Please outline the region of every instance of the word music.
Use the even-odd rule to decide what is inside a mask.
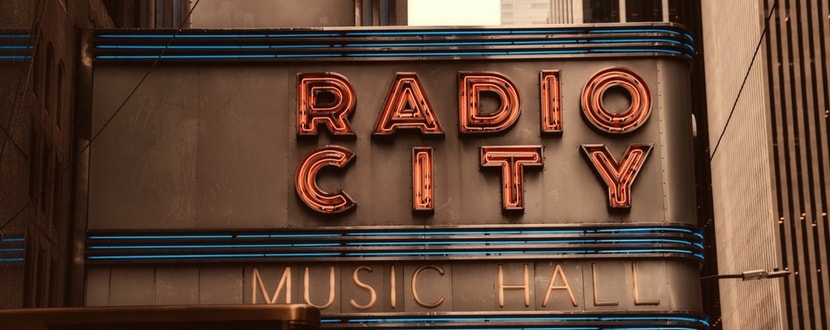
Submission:
[[[594,129],[611,136],[630,133],[638,129],[648,120],[651,110],[651,95],[645,81],[633,72],[622,68],[608,68],[593,75],[582,90],[580,101],[583,116]],[[463,135],[492,134],[506,131],[518,120],[520,112],[519,92],[513,82],[502,74],[494,72],[458,72],[458,105],[459,133]],[[354,89],[345,76],[335,73],[300,73],[298,79],[297,136],[318,135],[318,126],[324,126],[332,135],[354,135],[348,119],[355,110],[356,96]],[[376,136],[393,135],[399,129],[418,130],[425,135],[443,135],[444,131],[416,73],[397,73],[379,113],[372,134]],[[631,144],[620,159],[616,159],[604,144],[583,144],[580,149],[607,188],[609,207],[615,209],[629,209],[631,204],[631,187],[652,148],[651,144]],[[327,192],[317,185],[316,175],[326,166],[344,167],[357,156],[349,149],[341,146],[323,146],[302,158],[296,172],[295,185],[298,196],[312,210],[323,213],[339,213],[353,208],[357,203],[345,192]],[[512,146],[480,146],[480,167],[500,167],[502,184],[502,207],[504,211],[522,211],[524,206],[523,187],[523,170],[527,167],[542,168],[544,158],[542,145]],[[413,147],[411,160],[412,174],[412,212],[431,212],[433,208],[433,149],[429,147]],[[542,133],[562,134],[562,125],[560,75],[558,70],[543,70],[539,73],[541,125]],[[631,96],[628,108],[621,112],[610,112],[603,103],[603,96],[611,87],[626,91]],[[480,106],[481,95],[486,92],[497,97],[500,104],[494,112],[483,112]]]

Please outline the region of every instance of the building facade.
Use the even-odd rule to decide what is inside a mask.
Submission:
[[[828,233],[827,213],[828,133],[828,92],[827,45],[830,28],[828,3],[818,1],[757,1],[728,4],[703,1],[703,19],[706,60],[712,175],[719,268],[723,274],[743,269],[774,268],[790,271],[792,275],[780,281],[747,282],[720,286],[724,328],[807,329],[827,328],[828,276],[826,272]],[[721,26],[739,26],[728,34],[722,33]]]
[[[0,277],[3,284],[0,288],[0,307],[40,307],[65,305],[69,296],[69,270],[73,259],[71,245],[73,228],[72,201],[75,173],[73,163],[77,151],[75,130],[76,116],[74,104],[76,88],[74,73],[79,59],[77,30],[112,26],[105,8],[100,1],[82,1],[72,2],[48,1],[5,1],[0,6],[0,65],[2,71],[0,124],[3,128],[0,149],[0,181],[0,213],[3,219],[0,223]]]
[[[694,50],[706,53],[705,61],[693,52],[689,54],[696,62],[691,75],[690,103],[696,126],[696,215],[691,227],[699,226],[713,244],[707,243],[707,260],[700,275],[733,274],[753,269],[786,270],[793,274],[782,280],[734,282],[703,280],[702,295],[713,327],[810,329],[828,327],[827,223],[828,123],[827,42],[829,9],[825,3],[762,1],[729,5],[680,1],[585,0],[581,1],[501,2],[501,24],[592,24],[597,27],[648,22],[677,22],[687,26],[695,37]],[[264,5],[256,1],[215,2],[173,1],[93,1],[71,2],[45,0],[41,2],[3,2],[0,65],[7,79],[3,83],[4,112],[0,113],[5,136],[0,151],[2,214],[0,249],[0,275],[4,284],[0,303],[3,307],[114,304],[145,299],[95,291],[77,285],[115,274],[125,283],[147,280],[140,272],[103,270],[107,263],[92,260],[95,234],[112,234],[148,219],[117,223],[95,216],[113,211],[96,178],[113,178],[112,173],[96,172],[95,156],[83,152],[102,126],[93,80],[128,85],[118,66],[123,60],[106,59],[124,53],[144,57],[145,66],[156,53],[139,54],[125,49],[139,49],[137,44],[105,44],[107,34],[94,29],[117,27],[152,28],[252,28],[264,31],[276,27],[353,26],[406,24],[406,2],[374,0],[302,3],[281,0]],[[240,271],[246,279],[284,276],[285,268],[243,266]],[[212,223],[210,230],[240,229],[215,214],[199,218]],[[201,274],[201,265],[195,268],[154,271],[154,280],[181,272]],[[205,269],[212,283],[227,284],[226,272]],[[197,94],[201,100],[188,100],[197,108],[212,95],[184,93],[182,100]],[[201,74],[238,75],[235,63],[226,72],[193,70]],[[271,282],[260,299],[277,300]],[[217,40],[209,40],[203,45],[181,45],[169,55],[177,55],[190,46],[209,46]],[[404,264],[383,268],[382,274],[412,268]],[[152,228],[186,229],[162,220]],[[296,264],[292,279],[303,279],[303,264]],[[358,135],[354,145],[383,138]],[[296,151],[314,149],[303,136]],[[185,198],[177,211],[193,212]],[[378,69],[393,76],[399,72],[378,64]],[[245,290],[266,288],[242,281]],[[326,273],[325,267],[311,267],[311,274]],[[741,27],[728,34],[722,33],[723,26]],[[337,136],[323,138],[322,143],[339,142]],[[103,55],[100,44],[117,50]],[[93,70],[112,77],[94,79]],[[412,66],[408,72],[421,72],[426,67]],[[165,59],[159,72],[171,71]],[[203,158],[192,158],[193,164],[207,164]],[[344,223],[364,210],[339,219]],[[153,83],[177,86],[174,80]],[[327,296],[312,297],[311,301],[326,301]],[[337,187],[337,175],[326,187]],[[427,274],[439,268],[424,268],[419,272]],[[544,65],[560,68],[559,60]],[[423,143],[440,150],[431,139]],[[175,106],[160,113],[175,114]],[[229,137],[240,132],[227,127]],[[257,291],[239,297],[253,299]],[[442,70],[459,70],[446,64]],[[226,95],[219,86],[215,95]],[[588,300],[603,301],[596,294]],[[579,264],[582,271],[594,267]],[[577,98],[566,94],[562,100]]]

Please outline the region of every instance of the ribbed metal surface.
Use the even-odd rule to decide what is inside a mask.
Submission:
[[[828,259],[830,239],[830,227],[828,223],[828,205],[830,201],[830,156],[828,126],[830,122],[830,103],[828,43],[830,39],[830,4],[822,0],[791,0],[783,1],[763,0],[764,9],[769,10],[778,2],[770,23],[766,51],[768,55],[767,65],[769,100],[771,107],[772,146],[775,183],[777,187],[776,206],[780,235],[780,247],[784,266],[794,274],[785,280],[784,291],[786,306],[786,327],[792,329],[830,329],[828,310],[830,306],[830,281],[828,277]]]
[[[431,28],[427,29],[403,28],[378,30],[321,28],[317,29],[291,29],[236,31],[224,30],[187,30],[177,33],[171,30],[104,30],[96,32],[94,55],[97,61],[119,60],[124,61],[182,60],[269,61],[325,60],[332,61],[355,60],[484,58],[502,57],[523,58],[588,56],[595,57],[646,56],[665,56],[691,60],[695,51],[693,38],[677,24],[644,24],[640,25],[619,25],[567,27],[469,29]]]
[[[431,260],[452,259],[479,260],[587,258],[626,258],[673,257],[701,261],[703,257],[703,236],[696,229],[680,226],[622,226],[618,227],[514,227],[394,228],[362,228],[310,231],[185,233],[92,233],[87,240],[87,260],[92,263],[104,263],[151,262],[260,261],[325,260],[331,261],[376,260],[422,260],[427,256]]]
[[[551,11],[550,24],[570,24],[574,23],[573,16],[573,5],[572,0],[550,0]]]
[[[775,216],[772,211],[773,196],[768,139],[767,104],[764,95],[764,62],[761,56],[752,61],[754,52],[762,33],[763,10],[751,2],[712,2],[702,2],[705,47],[707,100],[714,220],[716,231],[719,274],[734,274],[753,269],[772,269],[781,266],[777,253]],[[713,324],[722,325],[724,329],[780,329],[782,322],[779,280],[740,282],[721,280],[720,287],[722,320],[713,320]]]

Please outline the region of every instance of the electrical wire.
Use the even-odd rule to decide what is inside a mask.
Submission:
[[[151,64],[143,76],[111,116],[107,119],[99,130],[93,135],[85,146],[79,150],[67,165],[61,169],[60,173],[50,181],[49,185],[54,185],[60,175],[61,176],[76,163],[79,157],[89,149],[94,142],[113,120],[124,108],[156,66],[176,37],[183,29],[185,24],[190,18],[193,12],[201,0],[196,0],[182,21],[178,28],[169,39],[165,45],[161,50],[158,56]],[[44,193],[44,189],[41,190],[13,215],[7,220],[0,224],[0,231],[1,231],[27,209],[38,198]]]
[[[745,74],[726,121],[720,133],[717,141],[713,149],[709,158],[710,162],[714,159],[715,155],[734,114],[736,107],[749,76],[750,73],[766,35],[770,24],[770,20],[777,7],[778,1],[776,0],[773,4],[766,18],[764,28],[757,43],[755,50]]]

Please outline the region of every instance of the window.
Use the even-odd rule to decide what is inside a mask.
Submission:
[[[626,0],[625,6],[626,16],[626,22],[659,22],[663,21],[662,12],[662,0]]]
[[[61,60],[58,65],[57,80],[56,105],[55,118],[58,129],[61,129],[63,122],[63,105],[65,101],[64,99],[65,71],[65,67],[63,61]]]
[[[55,157],[54,178],[52,201],[53,201],[52,210],[52,217],[51,222],[53,230],[59,231],[64,218],[63,195],[64,190],[63,185],[64,185],[63,174],[63,162],[60,160],[58,154]]]
[[[54,63],[54,51],[51,42],[49,42],[47,47],[46,58],[46,66],[44,84],[44,93],[42,106],[48,113],[51,109],[52,103],[51,86],[52,79]]]
[[[40,178],[40,189],[39,193],[40,207],[44,215],[49,216],[50,212],[49,212],[51,192],[49,189],[52,186],[51,183],[52,165],[54,160],[53,149],[49,141],[47,142],[43,151],[43,155],[41,161],[41,170],[39,174]]]
[[[620,22],[620,5],[619,0],[583,0],[583,17],[584,23],[597,23]]]
[[[30,136],[29,165],[29,198],[34,201],[37,196],[37,190],[39,186],[39,180],[40,176],[39,167],[40,167],[39,163],[41,156],[41,149],[40,130],[37,123],[33,120]]]
[[[386,0],[361,0],[355,1],[356,11],[360,14],[355,18],[360,20],[358,25],[367,26],[380,26],[393,25],[395,5],[394,1]]]
[[[33,65],[32,72],[32,91],[35,96],[37,96],[40,94],[39,89],[40,91],[41,77],[41,70],[42,61],[38,51],[39,47],[35,46],[33,52],[32,56],[33,60],[32,67]],[[32,42],[37,46],[37,41]],[[37,40],[37,37],[34,38]]]

